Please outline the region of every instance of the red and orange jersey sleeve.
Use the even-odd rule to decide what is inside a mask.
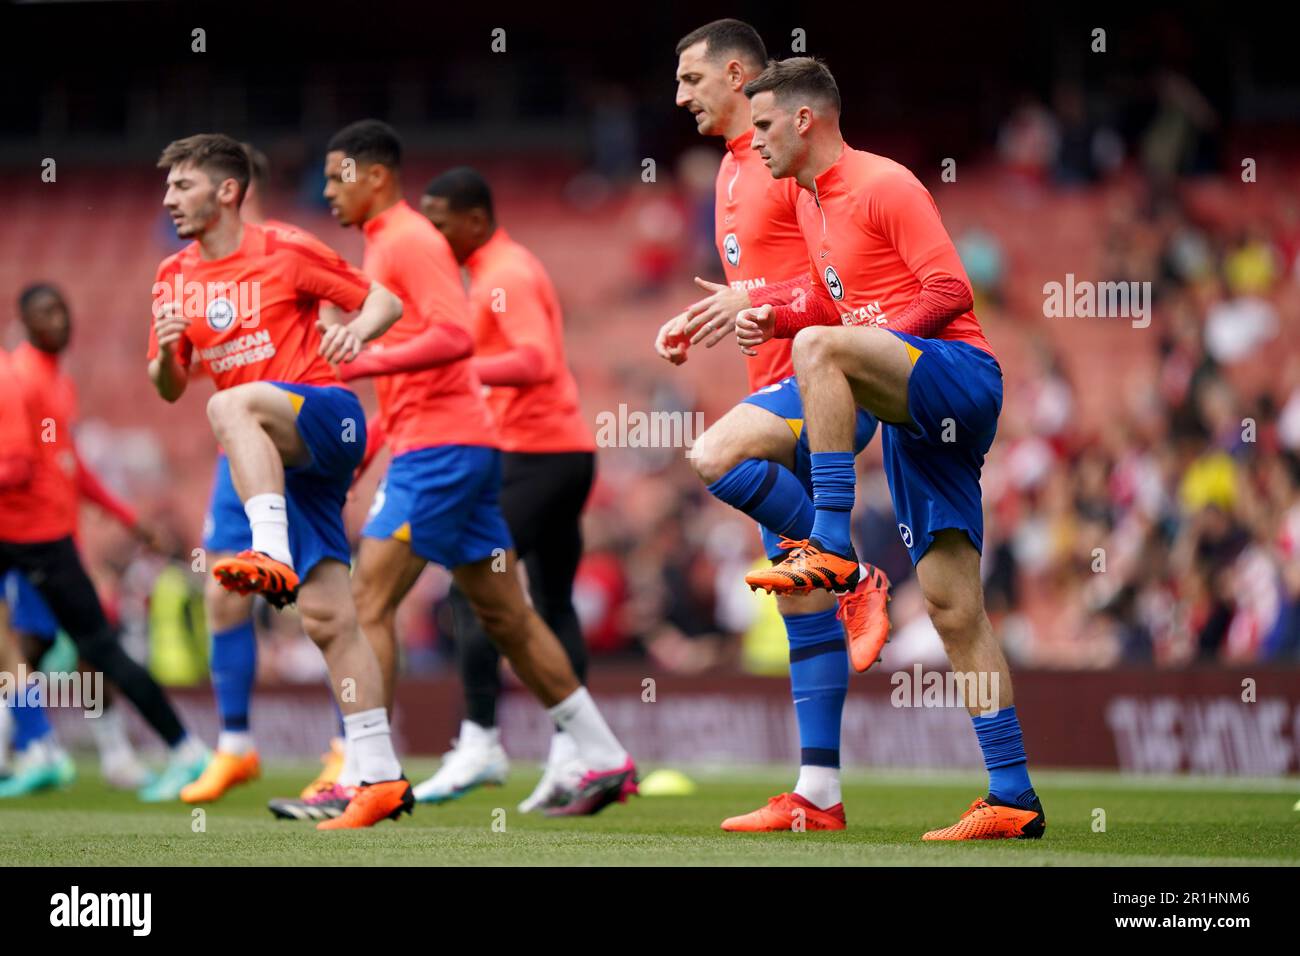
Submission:
[[[561,358],[561,343],[556,341],[556,331],[545,308],[543,300],[534,288],[531,276],[523,269],[512,265],[494,272],[490,277],[489,303],[495,312],[499,301],[498,327],[512,348],[532,347],[542,364],[535,381],[546,381],[552,377]]]
[[[158,355],[159,348],[153,322],[163,306],[173,301],[175,297],[176,279],[181,270],[179,253],[163,260],[158,269],[153,287],[153,300],[150,321],[147,357],[150,361]],[[179,363],[185,368],[191,364],[192,350],[192,342],[187,338],[182,338],[174,351]]]
[[[416,306],[420,314],[429,322],[453,322],[472,333],[472,325],[467,295],[454,257],[441,234],[435,231],[427,235],[422,232],[404,237],[404,241],[388,243],[382,252],[385,257],[385,273],[400,276],[406,298]]]
[[[915,277],[923,283],[936,278],[955,278],[969,284],[963,265],[943,223],[933,198],[921,183],[910,175],[879,176],[866,200],[865,214],[869,223],[884,234]]]
[[[35,455],[35,445],[36,437],[33,433],[22,388],[12,368],[9,354],[0,350],[0,460],[12,462],[25,462],[29,466]]]
[[[287,277],[295,288],[319,300],[331,302],[350,312],[360,308],[370,291],[371,281],[367,276],[309,233],[301,232],[295,234],[267,231],[269,253],[273,243],[290,251],[292,255],[276,258],[291,274]]]

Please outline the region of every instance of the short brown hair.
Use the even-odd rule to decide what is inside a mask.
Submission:
[[[174,141],[164,148],[157,163],[158,168],[169,168],[178,164],[189,163],[203,170],[218,184],[228,178],[236,179],[240,190],[237,205],[241,204],[247,192],[252,173],[250,158],[243,145],[238,141],[224,134],[203,133],[197,134]]]
[[[794,57],[770,63],[761,74],[746,84],[743,91],[750,98],[761,92],[772,91],[777,99],[787,103],[791,96],[818,100],[834,109],[837,114],[841,107],[840,95],[835,79],[823,61],[813,57]]]
[[[767,52],[761,37],[752,26],[738,19],[728,18],[713,21],[690,32],[679,41],[675,49],[676,54],[680,56],[683,51],[702,41],[706,42],[705,55],[712,61],[722,54],[737,54],[754,68],[762,68],[767,61]]]
[[[251,182],[258,190],[264,198],[269,187],[270,173],[270,167],[269,160],[265,153],[249,142],[243,142],[242,145],[249,159]]]

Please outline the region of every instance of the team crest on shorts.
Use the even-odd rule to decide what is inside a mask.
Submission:
[[[844,295],[844,289],[841,281],[836,271],[833,266],[828,265],[824,272],[824,279],[828,291],[834,299],[838,301],[843,299]]]
[[[913,544],[913,535],[912,531],[907,525],[900,523],[898,527],[904,546],[910,549]]]
[[[233,303],[228,298],[223,297],[214,299],[208,303],[205,314],[207,323],[212,330],[219,332],[229,329],[234,323],[237,317],[237,311]]]
[[[727,262],[733,266],[737,266],[740,259],[741,251],[737,236],[733,233],[729,233],[724,237],[723,248]]]

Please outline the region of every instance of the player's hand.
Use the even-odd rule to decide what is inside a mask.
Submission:
[[[174,355],[178,343],[184,338],[190,320],[183,315],[183,303],[170,300],[155,307],[154,330],[160,354],[169,357]]]
[[[345,313],[337,306],[330,302],[321,302],[318,309],[318,316],[319,320],[327,325],[345,324]]]
[[[775,324],[774,307],[770,304],[765,304],[758,307],[745,309],[738,313],[735,324],[736,338],[743,354],[753,356],[757,354],[756,348],[773,337]]]
[[[686,313],[682,313],[668,320],[660,329],[655,342],[655,350],[659,356],[675,365],[682,365],[687,359],[688,341],[682,330],[686,320]]]
[[[752,306],[748,292],[735,290],[726,285],[695,277],[694,282],[709,295],[693,304],[686,310],[687,322],[682,332],[690,337],[690,344],[695,345],[704,342],[706,348],[711,348],[726,338],[734,330],[737,313]]]
[[[351,329],[349,325],[332,324],[324,320],[318,320],[316,326],[322,335],[319,353],[326,361],[337,364],[352,361],[361,353],[363,342]]]

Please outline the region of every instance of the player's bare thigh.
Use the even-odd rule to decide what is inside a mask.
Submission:
[[[219,440],[228,443],[239,428],[244,427],[252,420],[270,437],[286,466],[304,465],[310,461],[310,453],[296,426],[297,411],[287,392],[267,382],[253,382],[239,385],[215,393],[209,400],[207,408],[209,419]]]
[[[425,560],[414,553],[409,543],[392,537],[383,539],[362,536],[356,568],[352,578],[352,591],[362,625],[390,618],[412,587],[427,564]]]
[[[691,464],[704,482],[712,484],[741,462],[751,458],[775,462],[793,471],[795,466],[796,436],[786,420],[767,410],[748,403],[741,403],[732,408],[700,436],[691,450]]]
[[[908,406],[908,387],[912,366],[911,358],[903,341],[886,330],[872,327],[813,326],[800,331],[794,339],[792,355],[796,373],[802,388],[814,387],[817,376],[828,368],[838,369],[848,379],[856,404],[886,423],[912,424]]]

